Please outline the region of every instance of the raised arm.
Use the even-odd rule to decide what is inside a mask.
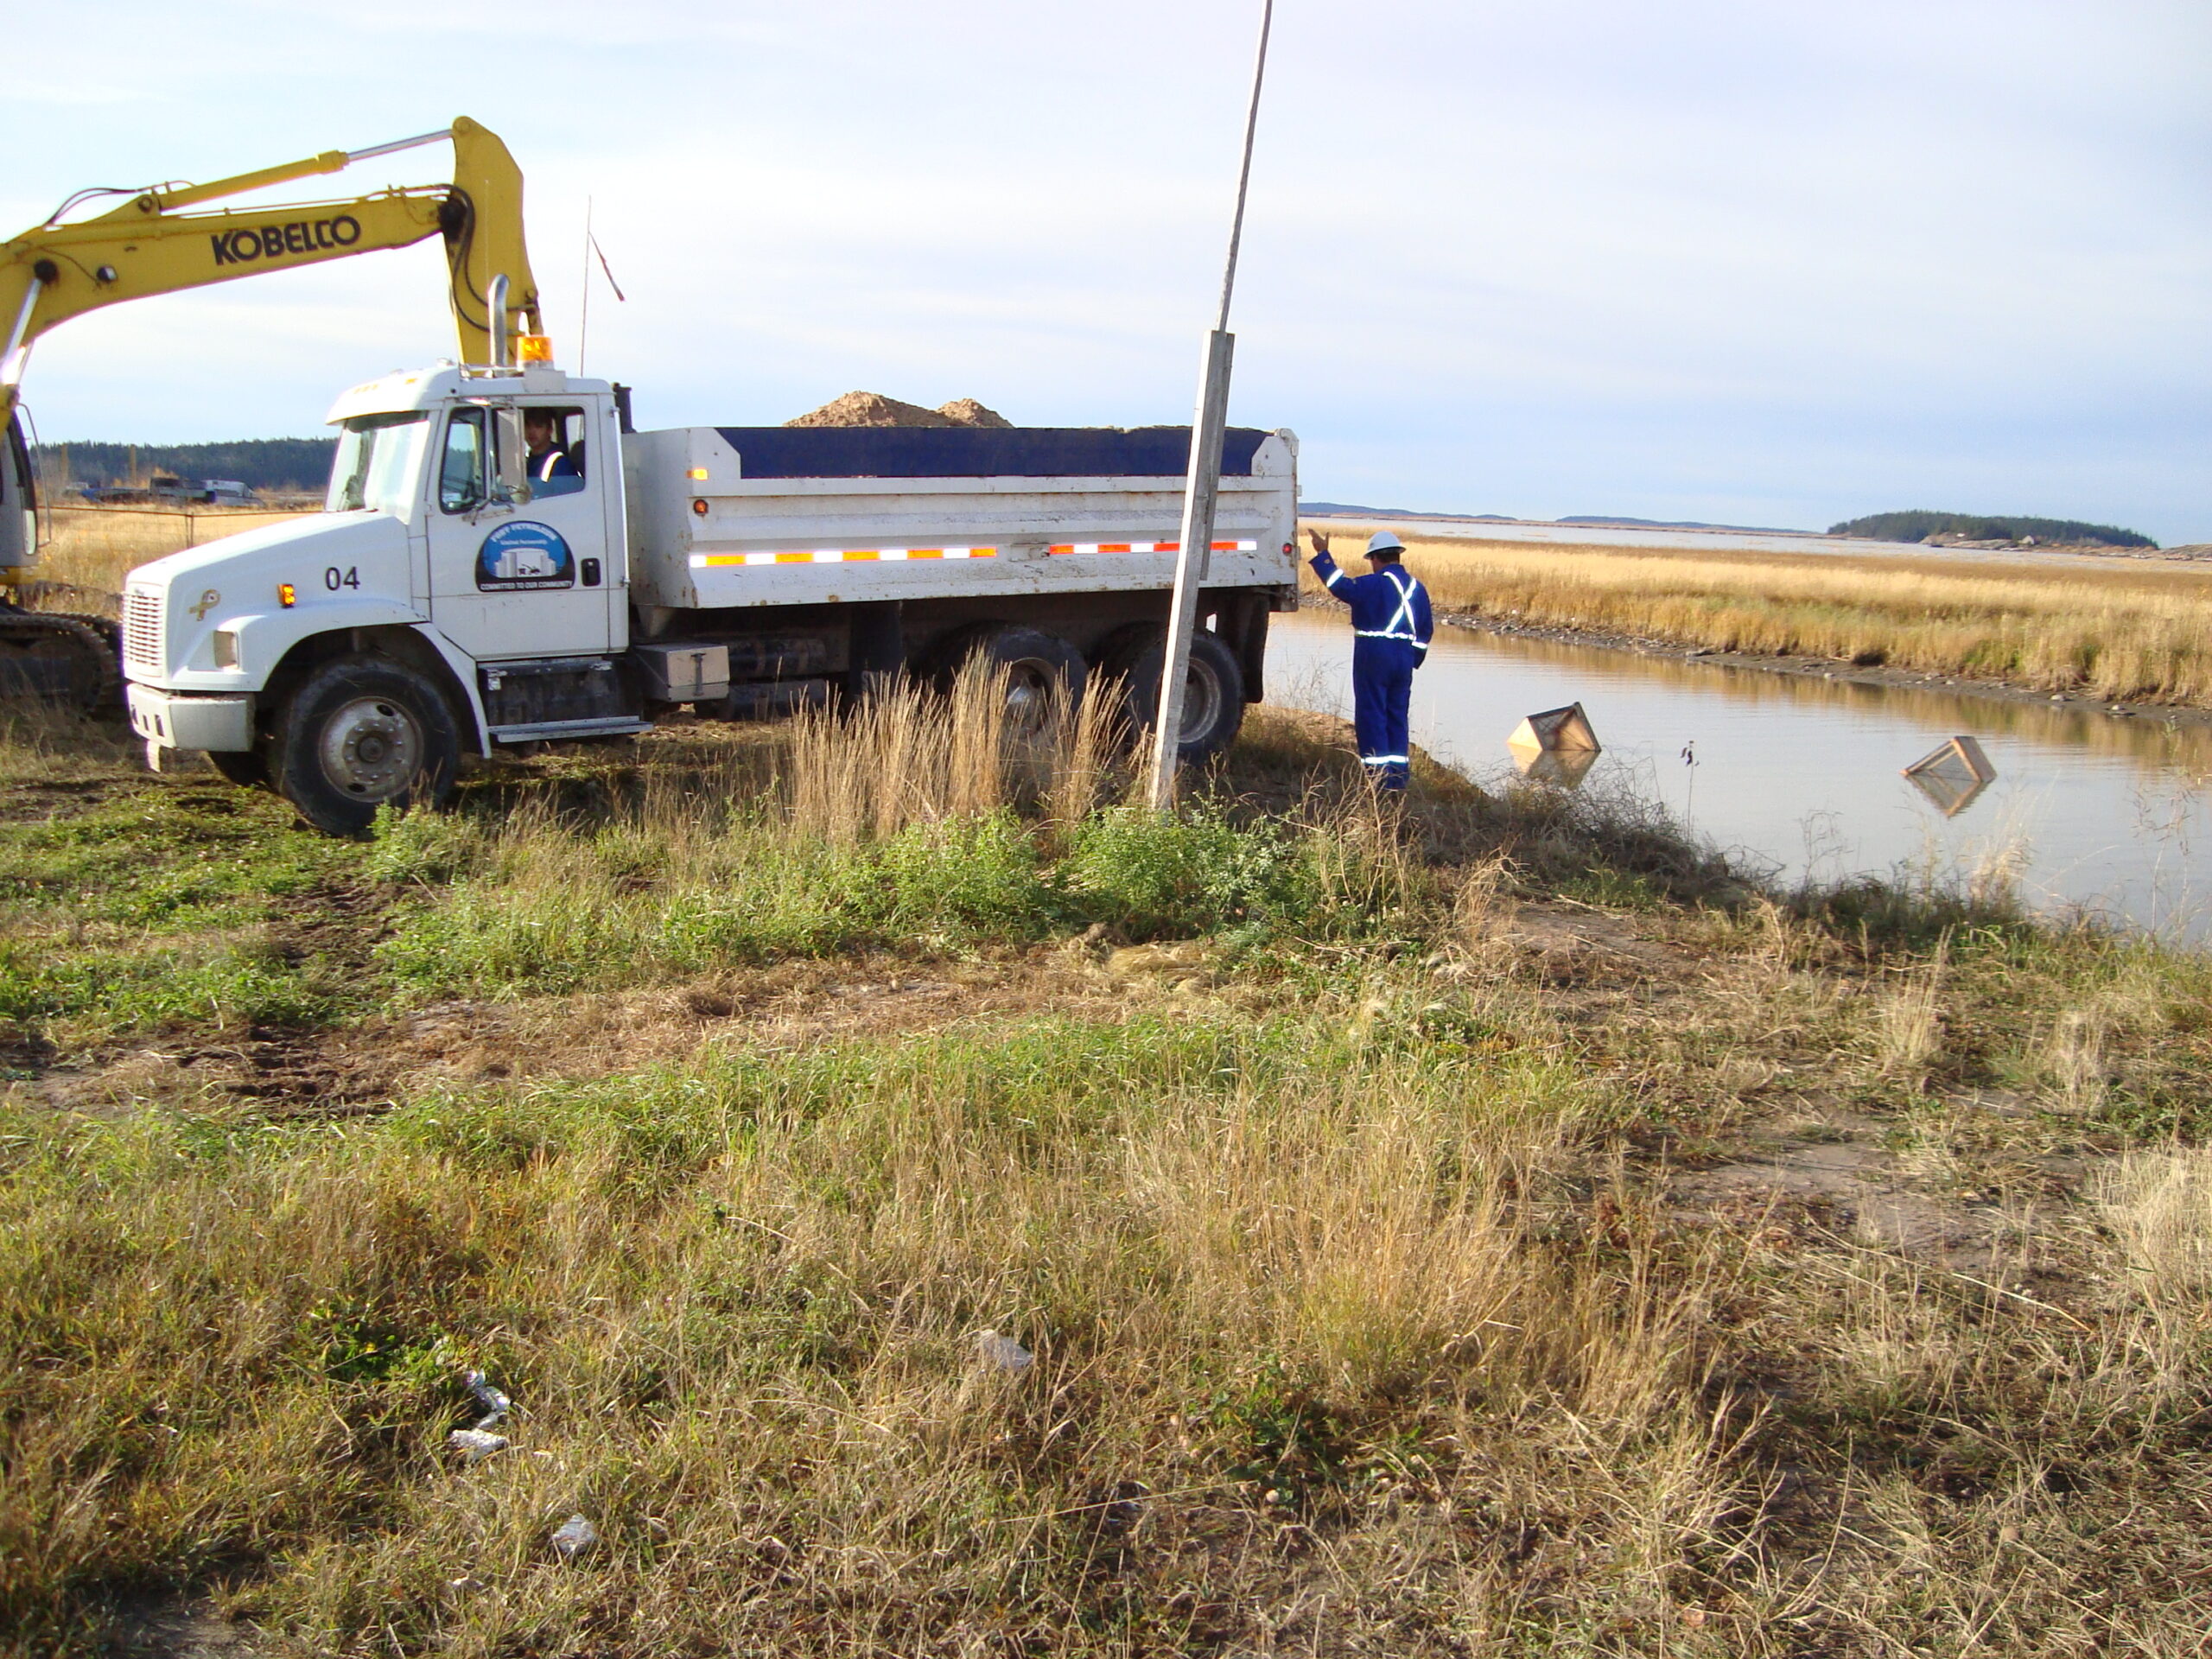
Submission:
[[[1330,551],[1328,538],[1317,530],[1308,528],[1309,542],[1313,550],[1313,556],[1308,562],[1319,578],[1334,596],[1344,597],[1339,588],[1352,580],[1343,573],[1335,563]]]

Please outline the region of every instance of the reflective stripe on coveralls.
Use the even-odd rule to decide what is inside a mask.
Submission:
[[[1389,582],[1399,595],[1398,608],[1384,628],[1380,630],[1354,630],[1355,637],[1400,639],[1426,649],[1415,632],[1413,613],[1413,596],[1418,584],[1409,576],[1400,582],[1393,573],[1398,567],[1386,566],[1378,573]]]

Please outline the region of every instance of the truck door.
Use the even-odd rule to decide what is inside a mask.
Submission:
[[[446,416],[436,451],[429,532],[430,615],[441,632],[479,661],[604,653],[611,648],[613,587],[608,556],[609,466],[620,461],[587,444],[588,404],[485,399],[453,406]],[[529,453],[531,435],[541,441],[538,454]]]

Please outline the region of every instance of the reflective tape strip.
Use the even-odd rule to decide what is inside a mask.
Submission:
[[[1406,755],[1387,755],[1383,756],[1362,756],[1362,764],[1370,766],[1397,765],[1410,765],[1409,757]]]
[[[1179,551],[1179,542],[1121,543],[1061,544],[1050,545],[1046,550],[1052,556],[1128,553],[1174,553]],[[1216,541],[1210,543],[1211,550],[1216,551],[1255,551],[1257,543],[1253,541]]]
[[[996,556],[996,548],[963,546],[937,548],[891,548],[857,550],[825,549],[721,554],[693,554],[690,559],[690,568],[698,569],[787,564],[833,563],[849,562],[897,562],[922,560],[986,558]]]
[[[1402,582],[1390,575],[1387,566],[1383,573],[1399,594],[1399,606],[1388,625],[1389,630],[1395,631],[1402,622],[1407,631],[1404,638],[1413,638],[1414,624],[1412,607],[1412,597],[1418,586],[1409,576]]]
[[[1399,595],[1399,605],[1389,622],[1383,630],[1353,630],[1355,637],[1394,639],[1414,645],[1425,650],[1426,646],[1415,635],[1412,608],[1412,597],[1419,589],[1419,584],[1409,577],[1403,582],[1395,580],[1386,569],[1382,574]],[[1399,631],[1402,623],[1404,631]]]

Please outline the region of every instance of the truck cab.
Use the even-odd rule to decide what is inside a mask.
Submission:
[[[612,386],[543,366],[488,370],[443,365],[357,385],[338,399],[328,417],[340,433],[323,512],[169,556],[131,572],[124,597],[124,663],[130,719],[156,760],[170,749],[202,749],[235,781],[271,784],[325,830],[358,832],[381,805],[442,794],[462,752],[485,753],[491,743],[643,730],[615,661],[628,642],[620,420]]]

